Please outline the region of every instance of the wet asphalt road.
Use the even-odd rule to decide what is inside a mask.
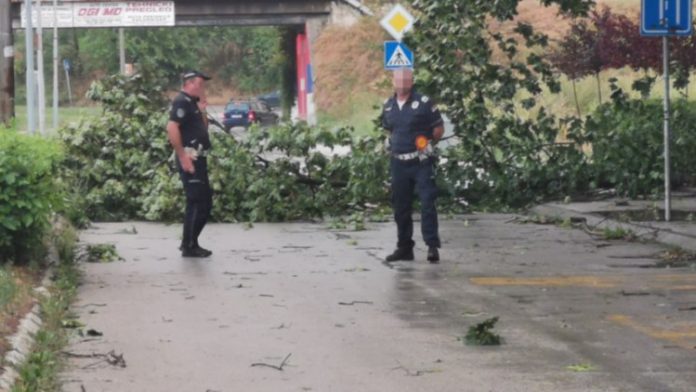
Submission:
[[[583,231],[552,226],[514,223],[510,215],[477,215],[442,221],[442,264],[427,265],[422,241],[416,251],[417,262],[388,265],[380,262],[394,244],[395,229],[391,223],[372,223],[362,232],[336,232],[316,224],[263,224],[246,231],[242,225],[211,225],[203,232],[202,243],[215,251],[213,258],[201,260],[182,259],[177,250],[180,226],[143,223],[98,224],[81,235],[83,243],[113,243],[125,261],[84,265],[85,278],[74,309],[86,326],[104,333],[103,337],[75,337],[67,351],[78,354],[115,352],[124,356],[126,367],[113,366],[94,358],[73,358],[63,377],[65,391],[279,391],[694,391],[696,387],[696,270],[654,268],[654,255],[663,249],[657,245],[595,239]],[[500,320],[495,330],[505,339],[500,347],[466,346],[459,340],[471,325],[495,316]],[[137,235],[124,232],[135,226]]]

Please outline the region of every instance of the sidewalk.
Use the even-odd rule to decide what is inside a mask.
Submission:
[[[614,198],[601,201],[561,203],[549,203],[537,206],[531,209],[531,213],[545,216],[566,218],[575,217],[585,218],[588,225],[599,228],[615,228],[620,227],[631,230],[641,238],[651,239],[669,246],[676,246],[692,252],[696,252],[696,191],[674,192],[672,202],[671,222],[664,222],[664,201],[630,200]]]

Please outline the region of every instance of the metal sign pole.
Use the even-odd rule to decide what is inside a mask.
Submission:
[[[36,28],[37,34],[37,44],[36,48],[37,58],[37,79],[36,77],[37,85],[38,124],[40,134],[45,134],[45,120],[46,104],[45,89],[44,66],[43,39],[43,20],[42,1],[38,0],[36,2],[36,11],[38,15]]]
[[[32,0],[25,0],[25,4],[26,26],[25,30],[26,52],[26,94],[27,126],[28,133],[34,133],[36,129],[35,110],[35,79],[33,36],[32,17]]]
[[[57,0],[53,0],[53,127],[54,131],[57,130],[59,122],[59,115],[58,111],[59,103],[59,83],[58,79],[59,75],[59,46],[58,31],[57,4]]]
[[[124,76],[126,72],[125,67],[125,38],[124,27],[123,29],[122,27],[118,29],[119,39],[119,61],[120,67],[119,65],[120,73]]]
[[[671,143],[670,126],[670,93],[669,70],[669,47],[668,36],[664,35],[663,38],[663,61],[664,83],[665,88],[664,97],[664,159],[665,181],[665,221],[668,222],[671,220],[671,180],[670,147]]]
[[[65,66],[65,61],[67,60],[64,60],[64,66],[66,81],[67,89],[69,100],[69,105],[71,106],[73,105],[72,98],[71,86],[69,72],[69,66]]]

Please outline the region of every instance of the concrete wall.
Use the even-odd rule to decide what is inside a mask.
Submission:
[[[351,26],[359,21],[361,17],[373,15],[373,12],[356,0],[343,0],[339,1],[333,1],[331,4],[331,14],[329,18],[329,23],[333,25],[346,26]]]

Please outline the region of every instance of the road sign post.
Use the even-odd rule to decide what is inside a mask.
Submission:
[[[36,95],[35,90],[36,86],[35,81],[34,52],[34,41],[33,36],[34,32],[32,22],[32,18],[28,18],[26,22],[25,37],[26,61],[26,98],[27,120],[27,129],[29,133],[34,133],[36,129],[35,112],[35,99]],[[25,0],[25,8],[28,14],[32,14],[32,0]]]
[[[642,36],[662,37],[663,45],[663,50],[664,108],[664,155],[665,221],[671,221],[671,159],[670,154],[671,140],[670,117],[670,93],[669,70],[669,36],[687,36],[692,34],[692,0],[641,0],[641,21],[640,32]]]
[[[69,104],[71,107],[73,103],[72,100],[71,86],[69,73],[71,68],[71,65],[69,60],[67,59],[63,59],[63,65],[65,73],[66,78],[66,82],[69,100]]]
[[[669,45],[667,36],[663,36],[663,49],[664,95],[663,105],[664,107],[664,126],[663,130],[664,136],[664,166],[665,172],[664,176],[665,190],[665,221],[669,222],[671,218],[671,145],[670,114],[670,105],[669,58]]]

